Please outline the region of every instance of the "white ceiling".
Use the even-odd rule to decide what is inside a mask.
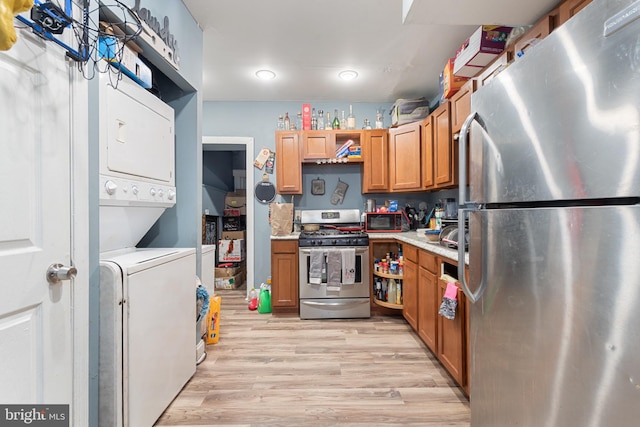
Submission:
[[[392,102],[399,98],[434,97],[438,91],[438,77],[446,61],[480,24],[522,25],[533,24],[556,4],[557,0],[245,0],[182,0],[204,31],[204,101],[309,101]],[[276,72],[276,79],[265,82],[255,78],[255,71],[265,67]],[[345,69],[355,69],[360,75],[355,81],[345,82],[338,80],[337,73]]]

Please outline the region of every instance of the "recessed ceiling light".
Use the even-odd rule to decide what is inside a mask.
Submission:
[[[262,70],[259,70],[255,73],[258,78],[262,80],[269,80],[274,79],[276,75],[273,71],[264,69],[260,69]]]
[[[343,70],[345,71],[341,71],[338,75],[341,79],[347,81],[355,79],[358,77],[358,73],[356,71],[352,70]]]

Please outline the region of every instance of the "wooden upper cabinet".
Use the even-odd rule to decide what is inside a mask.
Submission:
[[[311,131],[302,131],[302,156],[303,160],[309,160],[333,158],[335,157],[335,132],[322,130],[315,130]]]
[[[301,155],[299,139],[299,133],[295,131],[276,131],[276,162],[275,166],[276,172],[276,186],[278,194],[302,194],[302,174]]]
[[[509,48],[504,51],[476,77],[476,81],[477,87],[481,87],[485,85],[511,62],[513,58],[513,48]]]
[[[389,188],[389,163],[388,132],[384,129],[366,130],[362,133],[361,149],[363,162],[362,189],[362,193],[373,193],[388,192]]]
[[[435,186],[439,188],[444,188],[453,186],[457,184],[457,146],[453,143],[453,139],[451,134],[450,103],[448,100],[432,113],[433,119],[434,173]]]
[[[454,94],[450,100],[451,116],[451,131],[454,135],[459,132],[465,120],[471,112],[471,94],[475,91],[476,85],[476,79],[471,79],[466,82],[456,94]]]
[[[590,4],[592,0],[565,0],[559,7],[559,19],[558,26],[564,23],[572,17],[589,4]]]
[[[554,19],[551,14],[547,14],[522,36],[514,43],[514,54],[517,56],[519,52],[525,51],[535,45],[535,42],[543,39],[553,31],[554,27]]]
[[[420,190],[422,185],[421,176],[421,167],[419,159],[421,159],[421,122],[413,122],[389,130],[389,159],[390,191],[407,191]]]
[[[422,147],[421,170],[422,184],[422,189],[429,189],[434,187],[434,162],[433,131],[433,118],[431,114],[422,121],[422,139],[421,143]]]

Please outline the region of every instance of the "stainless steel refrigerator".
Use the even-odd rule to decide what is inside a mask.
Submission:
[[[470,394],[472,427],[553,426],[628,426],[640,424],[640,18],[640,0],[596,0],[472,95],[472,114],[463,125],[460,147],[460,183],[467,181],[464,164],[469,157],[469,191],[461,184],[459,218],[469,218],[469,280],[462,282],[471,304],[470,347]],[[461,257],[459,278],[464,279],[464,263]]]

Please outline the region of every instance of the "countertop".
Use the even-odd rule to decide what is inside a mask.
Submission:
[[[437,242],[430,242],[424,234],[424,230],[412,230],[412,231],[396,233],[368,233],[370,241],[378,239],[394,239],[409,244],[450,259],[456,261],[458,260],[458,251],[441,245]],[[468,252],[465,255],[465,264],[468,264]]]
[[[369,238],[370,240],[393,239],[409,244],[455,261],[458,259],[458,254],[457,250],[445,247],[436,242],[430,242],[424,234],[424,230],[411,230],[413,231],[394,233],[368,233]],[[271,240],[298,240],[300,233],[298,232],[294,232],[289,235],[279,236],[271,236]],[[468,264],[468,252],[465,256],[465,264]]]

